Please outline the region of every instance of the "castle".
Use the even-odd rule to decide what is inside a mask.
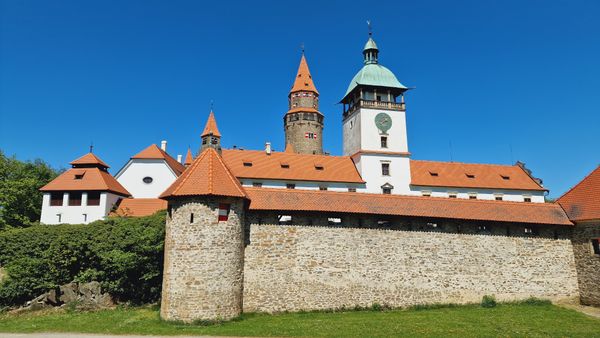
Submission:
[[[211,111],[201,135],[201,147],[195,158],[189,148],[185,159],[168,155],[165,140],[160,147],[152,145],[133,156],[113,178],[108,172],[108,165],[91,152],[70,163],[74,166],[43,188],[42,222],[47,224],[86,223],[111,215],[142,216],[167,208],[165,259],[161,312],[163,319],[187,321],[234,318],[244,311],[291,311],[363,306],[379,303],[394,306],[446,302],[463,303],[479,300],[483,294],[494,294],[503,301],[534,296],[554,299],[580,297],[581,282],[572,245],[573,223],[559,204],[545,202],[546,188],[520,162],[513,166],[412,160],[408,145],[405,95],[408,90],[391,71],[379,63],[379,50],[371,35],[363,49],[363,66],[351,81],[342,99],[343,156],[324,155],[322,144],[325,116],[319,109],[319,94],[303,53],[288,99],[288,111],[284,114],[285,152],[274,151],[268,142],[263,150],[223,149],[215,114]],[[592,303],[600,299],[594,286],[590,288]]]

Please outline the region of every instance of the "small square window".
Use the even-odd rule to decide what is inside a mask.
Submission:
[[[449,198],[457,198],[457,193],[455,192],[449,192],[448,194]]]
[[[278,224],[281,225],[288,225],[292,224],[292,216],[290,215],[279,215],[278,218]]]
[[[295,189],[296,185],[294,184],[286,184],[286,188],[289,189]]]
[[[323,191],[327,191],[328,189],[328,187],[326,186],[319,186],[319,190]]]
[[[524,196],[524,202],[532,202],[532,200],[531,196]]]
[[[80,192],[69,192],[69,196],[68,205],[71,206],[81,206],[82,200],[82,193]]]
[[[385,187],[383,188],[382,189],[382,193],[385,194],[391,194],[391,190],[393,189]]]
[[[356,188],[348,188],[348,192],[356,192]]]
[[[502,201],[503,199],[503,195],[501,194],[495,194],[494,196],[496,201]]]
[[[260,182],[253,182],[252,185],[254,187],[260,187],[258,188],[262,187],[262,183]]]
[[[423,190],[422,192],[421,190],[422,196],[429,197],[430,197],[432,192],[427,190]]]
[[[341,225],[341,218],[328,218],[328,225],[333,226],[337,226]]]
[[[469,193],[469,199],[477,199],[477,193]]]

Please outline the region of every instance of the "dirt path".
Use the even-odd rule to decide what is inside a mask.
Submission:
[[[576,301],[560,301],[554,303],[555,305],[575,310],[577,311],[596,318],[600,318],[600,308],[598,307],[586,306],[580,304]]]

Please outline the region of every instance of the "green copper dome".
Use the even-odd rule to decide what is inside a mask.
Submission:
[[[394,88],[406,90],[407,88],[399,82],[394,74],[390,70],[383,66],[375,63],[370,63],[364,65],[360,71],[356,74],[349,85],[344,97],[345,98],[353,89],[359,85],[363,85],[372,86]]]
[[[378,49],[374,40],[370,36],[363,49],[364,65],[360,71],[353,78],[350,83],[342,101],[359,85],[378,87],[384,87],[392,89],[396,89],[402,91],[409,89],[401,84],[393,73],[388,69],[378,63]]]

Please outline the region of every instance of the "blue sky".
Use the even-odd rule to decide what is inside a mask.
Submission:
[[[284,147],[282,117],[287,108],[287,97],[300,57],[300,45],[304,43],[311,72],[321,95],[321,110],[325,115],[324,148],[334,154],[341,154],[341,107],[337,104],[352,77],[361,68],[361,50],[367,38],[366,19],[373,21],[374,37],[380,49],[380,62],[392,70],[404,85],[417,88],[406,94],[409,147],[415,159],[508,164],[520,159],[540,177],[556,198],[600,163],[600,2],[596,1],[300,1],[205,2],[199,1],[62,1],[0,0],[0,149],[21,159],[42,158],[55,167],[68,167],[68,162],[86,153],[92,140],[97,154],[111,165],[114,174],[130,157],[150,144],[167,139],[171,155],[184,154],[189,144],[196,151],[212,99],[224,146],[260,149],[270,140],[278,151]]]

